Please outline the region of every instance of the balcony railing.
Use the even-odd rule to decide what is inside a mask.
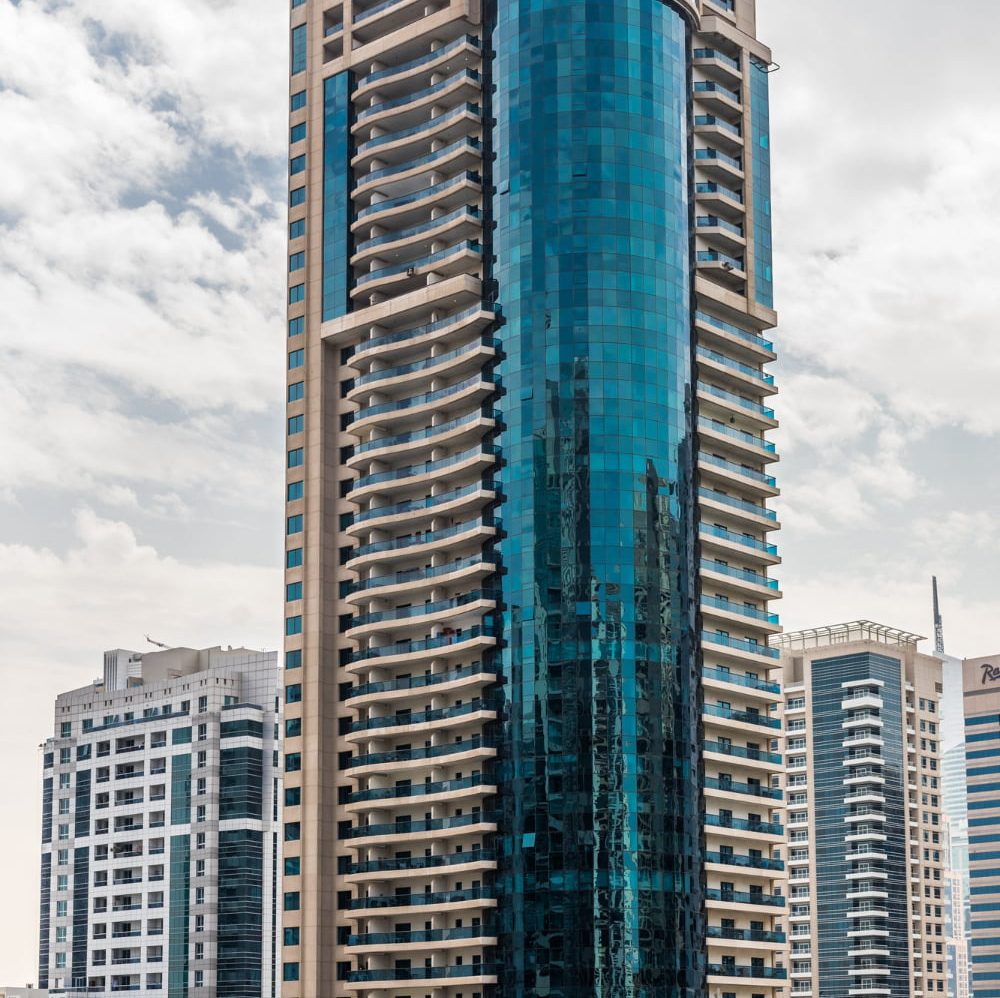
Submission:
[[[721,634],[706,631],[702,633],[702,641],[709,643],[719,645],[754,654],[771,659],[776,659],[780,657],[780,650],[748,640],[738,639]]]
[[[773,419],[775,415],[774,410],[759,403],[731,392],[726,391],[715,386],[699,381],[697,385],[697,389],[720,399],[734,403],[743,408],[768,418]]]
[[[381,717],[372,717],[353,722],[350,726],[350,732],[357,732],[411,725],[456,718],[483,711],[497,711],[498,705],[489,701],[473,700],[465,704],[419,712],[395,714]]]
[[[717,194],[728,198],[740,204],[743,204],[743,194],[716,182],[699,182],[695,184],[695,193],[706,194]]]
[[[477,104],[466,102],[454,109],[410,127],[376,136],[358,145],[357,152],[361,154],[391,143],[416,136],[457,119],[466,114],[477,116],[481,114],[481,107]],[[360,179],[366,179],[364,175]]]
[[[707,453],[699,450],[698,460],[705,463],[734,473],[754,481],[760,482],[772,488],[776,486],[776,479],[764,473],[731,461]]]
[[[358,377],[354,379],[352,387],[361,387],[371,382],[384,380],[437,367],[452,360],[475,352],[484,346],[490,347],[495,349],[499,347],[499,341],[493,338],[478,338],[473,341],[453,350],[387,369],[380,369]]]
[[[408,62],[387,67],[368,74],[357,81],[356,89],[361,89],[375,82],[400,74],[404,74],[440,59],[468,44],[479,49],[481,41],[477,36],[465,35],[445,45]]]
[[[770,555],[776,555],[778,550],[776,545],[760,540],[749,535],[734,532],[725,528],[702,522],[699,526],[701,532],[750,548],[764,552]]]
[[[708,851],[704,853],[705,862],[745,868],[775,871],[783,871],[785,867],[781,860],[737,854],[731,852],[713,851]]]
[[[392,946],[426,942],[442,942],[480,938],[496,934],[494,930],[481,925],[465,926],[441,929],[357,934],[349,937],[348,946],[370,946],[375,945]]]
[[[759,784],[745,783],[714,777],[704,777],[704,786],[709,789],[714,789],[774,800],[783,800],[783,792],[779,789],[773,789]]]
[[[776,449],[775,444],[758,434],[754,434],[727,425],[717,420],[706,418],[701,418],[697,421],[699,429],[717,433],[764,450],[770,453],[775,453]]]
[[[349,874],[360,874],[432,869],[449,866],[483,862],[496,862],[496,851],[489,849],[477,849],[468,851],[434,856],[414,856],[403,858],[388,858],[348,864]]]
[[[705,814],[704,821],[706,826],[715,827],[773,835],[783,835],[783,827],[780,822],[769,822],[732,817],[715,814]]]
[[[404,481],[409,478],[433,473],[482,456],[498,456],[501,450],[495,445],[481,445],[436,461],[374,473],[361,477],[354,481],[352,491],[357,491],[372,485]]]
[[[779,588],[778,581],[752,570],[737,568],[707,559],[701,559],[701,569],[708,571],[736,578],[749,583],[775,590]]]
[[[377,836],[389,836],[466,827],[472,825],[496,823],[500,816],[495,813],[473,812],[469,814],[441,818],[355,826],[348,830],[343,838],[350,839]]]
[[[712,93],[722,95],[737,103],[741,102],[741,96],[738,92],[713,81],[695,81],[693,90],[697,94],[707,94]]]
[[[786,902],[785,896],[779,895],[770,895],[754,891],[747,892],[716,888],[706,888],[706,899],[733,903],[748,904],[776,907],[784,907]]]
[[[782,755],[775,753],[767,752],[759,749],[742,747],[709,740],[703,743],[703,751],[743,758],[753,761],[761,761],[780,765],[782,761]]]
[[[693,57],[696,59],[712,59],[723,63],[736,70],[740,70],[740,61],[717,49],[711,48],[698,48],[693,50]]]
[[[434,578],[450,574],[468,568],[486,564],[484,560],[487,556],[484,551],[471,556],[429,568],[422,568],[396,572],[392,575],[374,577],[358,581],[351,588],[351,592],[363,592],[371,589],[386,587]]]
[[[741,965],[723,962],[725,963],[708,963],[707,968],[708,975],[716,975],[743,978],[785,980],[787,976],[786,968],[781,968],[751,965]]]
[[[493,636],[495,632],[492,627],[472,627],[458,634],[391,644],[352,653],[351,662],[436,649],[466,642],[482,636]],[[362,684],[352,688],[347,694],[345,699],[393,690],[413,689],[446,683],[481,673],[489,673],[493,671],[492,667],[484,667],[477,663],[470,666],[446,672]]]
[[[380,622],[396,621],[429,615],[443,610],[454,609],[482,600],[499,600],[499,593],[494,591],[475,590],[458,597],[384,611],[376,611],[354,617],[351,622],[352,628]]]
[[[757,689],[776,694],[781,692],[780,684],[760,679],[754,676],[736,674],[726,669],[707,667],[703,667],[703,677]]]
[[[457,73],[427,87],[415,91],[409,92],[403,96],[369,106],[358,113],[355,120],[360,123],[373,116],[389,110],[406,106],[427,97],[444,90],[461,81],[476,83],[481,82],[481,75],[474,69],[463,69]]]
[[[374,507],[356,514],[349,520],[353,524],[358,524],[371,519],[389,516],[393,516],[426,509],[431,509],[476,493],[482,490],[495,490],[495,483],[478,481],[473,484],[454,489],[425,498],[408,500],[390,505]]]
[[[778,624],[779,618],[777,614],[750,607],[726,598],[702,595],[700,598],[701,604],[718,610],[743,616],[770,624]]]
[[[695,316],[696,320],[728,334],[743,340],[755,346],[760,347],[768,351],[773,351],[773,343],[765,339],[758,333],[740,327],[702,311],[696,311]]]
[[[742,138],[742,131],[740,127],[725,120],[715,115],[707,114],[695,115],[694,121],[696,126],[711,126],[718,127],[738,138]]]
[[[347,768],[358,768],[371,765],[435,758],[487,748],[496,748],[496,743],[491,740],[474,737],[463,741],[434,746],[367,754],[354,757],[348,761]]]
[[[781,729],[781,718],[774,718],[754,712],[709,704],[704,704],[703,713],[713,716],[761,726],[773,729]]]
[[[466,171],[440,183],[405,194],[374,202],[357,212],[357,220],[362,220],[367,216],[439,196],[452,188],[458,187],[469,181],[478,183],[482,180],[478,173],[471,171]],[[457,317],[453,316],[422,328],[420,332],[407,330],[403,333],[388,334],[371,340],[361,342],[354,349],[354,353],[373,346],[386,345],[414,337],[435,327],[454,322]],[[480,305],[465,311],[469,314],[474,314],[480,310]],[[437,157],[446,150],[440,150],[432,154]],[[454,145],[465,145],[464,141]],[[365,178],[370,178],[370,173]]]
[[[495,898],[495,892],[489,888],[468,888],[468,889],[434,892],[414,893],[351,899],[349,906],[351,910],[375,909],[444,904],[454,904],[477,900],[490,900]]]
[[[355,971],[350,972],[349,977],[350,982],[384,981],[410,981],[451,978],[461,978],[498,975],[499,965],[471,963],[444,967],[430,967],[422,966],[406,968],[395,968]]]
[[[783,943],[787,940],[785,932],[763,930],[741,929],[709,925],[706,934],[708,938],[762,942]]]

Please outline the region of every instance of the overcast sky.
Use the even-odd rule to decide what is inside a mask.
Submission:
[[[97,677],[106,647],[144,648],[144,633],[169,644],[279,646],[281,609],[283,302],[286,6],[263,0],[173,0],[161,5],[122,0],[0,1],[0,534],[0,669],[6,682],[1,740],[0,985],[35,981],[40,760],[36,746],[51,732],[53,697]],[[998,252],[1000,120],[994,77],[1000,6],[993,0],[961,0],[962,17],[943,17],[940,0],[759,0],[760,32],[782,67],[771,79],[779,365],[780,415],[783,620],[790,629],[863,617],[930,634],[930,574],[941,579],[949,651],[973,656],[999,650],[1000,381]]]

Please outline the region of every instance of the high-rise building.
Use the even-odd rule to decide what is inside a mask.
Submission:
[[[966,785],[965,743],[946,749],[943,755],[943,799],[948,861],[945,872],[946,929],[948,938],[948,989],[950,998],[970,998],[970,928],[968,809]],[[944,666],[945,710],[948,710],[948,662]]]
[[[784,882],[778,661],[767,640],[780,626],[767,604],[776,597],[772,461],[772,325],[768,49],[755,38],[755,0],[488,0],[292,0],[291,27],[286,575],[287,793],[283,968],[285,998],[653,995],[769,996],[784,985]]]
[[[963,664],[966,776],[967,781],[969,889],[971,919],[970,938],[970,990],[974,998],[1000,998],[1000,654],[989,657],[966,659]]]
[[[147,653],[117,650],[105,654],[103,679],[56,698],[54,735],[44,743],[39,981],[54,996],[107,995],[120,991],[158,998],[274,998],[278,994],[277,953],[280,764],[277,726],[281,712],[277,653],[215,647],[203,650],[176,648]]]
[[[944,878],[946,839],[942,820],[941,721],[941,662],[917,651],[918,636],[865,620],[781,635],[779,639],[784,670],[788,827],[789,919],[791,996],[822,998],[917,998],[945,992]]]

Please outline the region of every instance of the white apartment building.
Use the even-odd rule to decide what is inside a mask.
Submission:
[[[58,995],[102,995],[120,992],[207,998],[275,998],[275,929],[280,880],[277,864],[280,777],[278,731],[280,699],[276,653],[217,647],[206,649],[176,648],[148,653],[115,650],[105,654],[103,678],[57,697],[53,735],[44,744],[39,985]]]
[[[943,793],[940,742],[941,662],[917,651],[918,636],[865,620],[781,635],[785,700],[789,955],[790,994],[796,998],[908,998],[942,994],[946,991],[945,870],[947,845],[942,813]]]

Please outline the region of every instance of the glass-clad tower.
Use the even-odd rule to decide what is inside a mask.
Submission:
[[[284,996],[554,996],[772,995],[785,985],[781,729],[773,578],[771,443],[772,350],[768,50],[756,40],[754,0],[295,0],[291,9],[284,874]]]

